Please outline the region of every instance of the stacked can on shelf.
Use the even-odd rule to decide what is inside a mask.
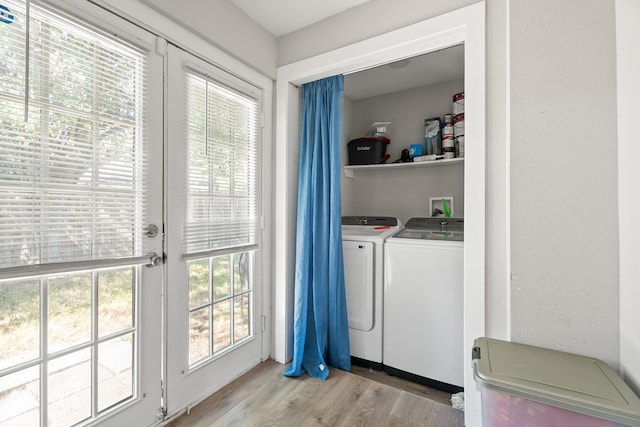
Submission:
[[[416,156],[416,158],[429,157],[433,156],[436,159],[452,159],[456,157],[464,157],[464,91],[453,95],[452,114],[445,114],[440,118],[435,118],[425,119],[425,150],[426,156]]]
[[[455,147],[453,131],[453,114],[447,114],[443,116],[442,139],[442,145],[444,158],[451,158],[455,157]]]
[[[464,91],[453,95],[453,126],[454,148],[454,152],[457,154],[456,157],[464,157],[464,127],[465,129],[464,120]]]

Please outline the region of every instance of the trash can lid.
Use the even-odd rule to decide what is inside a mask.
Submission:
[[[473,358],[474,378],[477,384],[492,389],[553,406],[611,421],[636,427],[640,427],[640,400],[625,382],[606,364],[600,360],[563,352],[522,344],[487,338],[479,338],[474,341]]]

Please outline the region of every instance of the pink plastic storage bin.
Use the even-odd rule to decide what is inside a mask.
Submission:
[[[609,366],[599,360],[562,352],[531,346],[486,338],[478,338],[474,344],[474,376],[477,387],[481,393],[483,427],[619,427],[623,426],[640,427],[640,400],[633,392]]]
[[[510,427],[514,426],[525,427],[616,427],[624,425],[605,420],[525,399],[506,393],[496,391],[486,388],[481,389],[483,423],[483,427]]]

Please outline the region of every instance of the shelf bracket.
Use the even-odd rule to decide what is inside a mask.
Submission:
[[[352,169],[346,168],[344,168],[344,172],[346,177],[348,178],[352,178],[354,177],[354,173]]]

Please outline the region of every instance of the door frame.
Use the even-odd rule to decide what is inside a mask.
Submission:
[[[333,75],[355,72],[464,43],[465,47],[465,130],[467,139],[464,175],[465,197],[464,309],[465,422],[469,426],[481,426],[480,394],[475,390],[471,362],[471,349],[474,339],[485,335],[485,117],[485,3],[481,2],[375,37],[280,67],[277,71],[276,90],[276,134],[275,147],[278,155],[275,159],[274,264],[274,334],[273,355],[276,361],[285,363],[291,360],[293,347],[293,319],[295,248],[295,222],[296,214],[299,110],[299,85]]]

